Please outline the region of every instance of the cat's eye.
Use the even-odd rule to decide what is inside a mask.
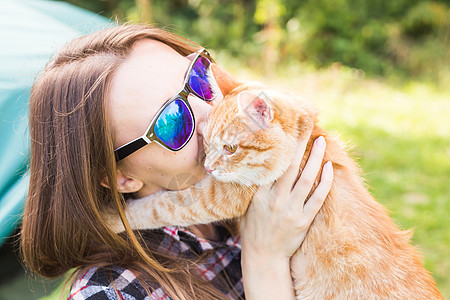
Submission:
[[[231,154],[235,153],[238,147],[238,145],[224,145],[224,150],[229,154]]]

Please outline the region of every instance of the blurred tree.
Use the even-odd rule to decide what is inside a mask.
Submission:
[[[151,0],[136,0],[136,4],[138,8],[140,13],[139,16],[140,17],[139,20],[141,23],[151,23],[152,19]]]
[[[418,3],[410,8],[407,12],[401,23],[403,31],[409,36],[415,38],[420,38],[424,36],[437,31],[445,25],[448,14],[445,5],[441,3],[431,1],[427,1]]]
[[[263,48],[262,57],[264,64],[266,76],[271,76],[274,72],[275,67],[278,62],[278,51],[280,42],[282,38],[283,32],[280,26],[280,20],[285,12],[285,8],[281,0],[256,0],[256,10],[254,16],[256,23],[263,25],[263,29],[257,34],[259,36],[258,40],[263,43]]]
[[[236,57],[253,68],[263,69],[265,74],[273,74],[276,68],[293,62],[306,61],[320,67],[325,67],[337,62],[356,68],[362,69],[368,74],[385,75],[394,72],[402,74],[430,75],[430,66],[438,66],[450,63],[449,55],[435,55],[440,52],[449,52],[450,19],[449,0],[432,1],[426,0],[293,0],[175,0],[171,1],[159,0],[67,0],[75,4],[120,21],[130,21],[150,23],[160,26],[185,36],[209,48],[215,49],[230,57]]]

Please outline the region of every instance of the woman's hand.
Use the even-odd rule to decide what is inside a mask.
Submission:
[[[320,170],[326,145],[323,137],[319,137],[315,141],[308,161],[298,181],[296,182],[300,164],[307,144],[307,139],[299,142],[294,159],[287,171],[271,188],[260,188],[253,199],[245,216],[241,218],[240,230],[242,239],[242,261],[244,284],[247,299],[289,299],[294,297],[289,267],[289,259],[301,245],[311,224],[329,192],[333,178],[333,172],[331,162],[325,164],[319,184],[309,199],[307,199],[316,177]]]

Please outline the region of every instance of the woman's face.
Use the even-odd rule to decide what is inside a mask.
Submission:
[[[182,56],[170,47],[160,42],[146,39],[135,44],[130,55],[118,68],[112,78],[107,104],[108,116],[112,124],[115,143],[113,147],[117,148],[144,134],[154,116],[161,107],[181,89],[188,68],[192,60]],[[191,139],[183,149],[177,152],[172,152],[153,142],[130,155],[120,162],[120,173],[125,176],[118,176],[119,188],[127,185],[127,181],[135,181],[127,186],[136,186],[136,197],[142,197],[163,189],[174,190],[183,189],[199,181],[206,174],[201,161],[203,157],[203,148],[201,128],[211,108],[210,104],[191,94],[188,98],[196,120],[196,129]]]

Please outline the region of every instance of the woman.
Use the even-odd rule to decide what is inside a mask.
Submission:
[[[189,86],[187,100],[195,117],[195,129],[190,136],[182,137],[179,151],[173,152],[166,141],[152,142],[132,149],[116,164],[115,150],[143,135],[158,111],[179,93],[185,79],[194,76],[189,70],[199,47],[191,42],[164,31],[143,26],[129,25],[104,30],[72,41],[50,62],[34,84],[30,100],[30,132],[31,136],[30,187],[24,215],[21,242],[25,262],[35,273],[54,278],[75,269],[70,299],[144,299],[148,294],[150,299],[216,299],[244,297],[244,288],[246,299],[289,299],[294,297],[289,268],[289,258],[299,246],[330,188],[333,171],[323,172],[321,183],[303,207],[320,167],[325,147],[322,138],[316,143],[301,178],[296,182],[298,167],[307,142],[299,141],[298,155],[285,175],[273,185],[272,191],[260,189],[257,196],[260,201],[253,201],[240,226],[241,239],[232,232],[237,225],[230,222],[223,225],[201,225],[184,228],[167,227],[163,229],[132,232],[124,214],[125,197],[140,198],[162,190],[183,189],[199,181],[205,174],[202,164],[202,124],[211,108],[212,95],[195,94],[196,87]],[[101,216],[105,210],[115,210],[121,217],[126,231],[118,235],[108,228]],[[214,64],[214,73],[224,93],[231,78]],[[194,180],[173,186],[172,181],[180,174],[189,174]],[[215,89],[210,79],[202,83],[208,89]],[[217,89],[214,101],[220,101],[223,96]],[[269,203],[269,213],[261,203]],[[242,274],[241,269],[241,244],[242,248]]]

